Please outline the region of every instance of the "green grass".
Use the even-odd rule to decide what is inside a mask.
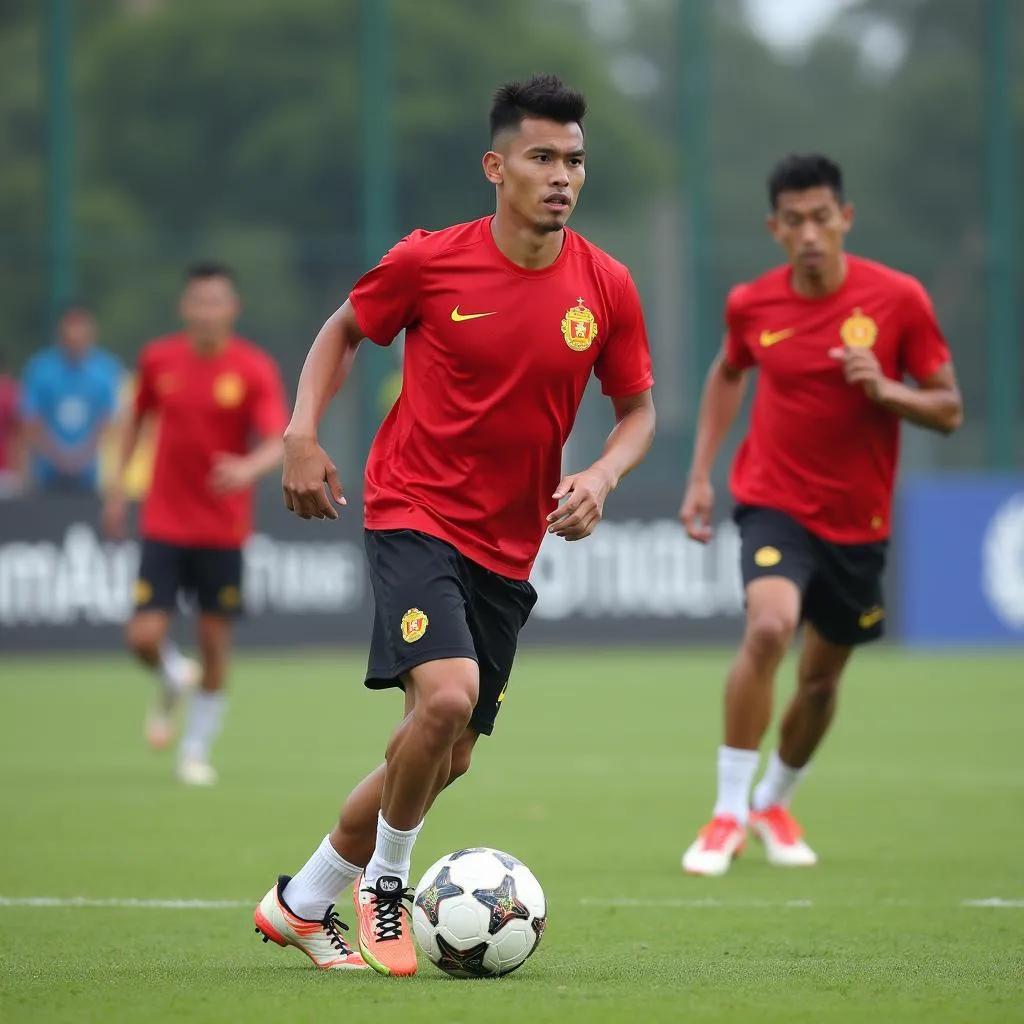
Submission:
[[[148,682],[127,660],[3,661],[0,695],[0,896],[240,900],[242,909],[27,908],[0,904],[0,1021],[368,1021],[393,1008],[404,1022],[536,1021],[899,1022],[1024,1021],[1024,908],[964,907],[972,899],[1024,900],[1024,759],[1020,736],[1024,699],[1020,658],[979,655],[928,659],[878,649],[858,655],[850,668],[836,728],[799,797],[798,809],[822,863],[808,872],[771,869],[753,844],[725,879],[691,879],[679,871],[679,856],[710,809],[725,654],[533,652],[522,656],[494,738],[481,743],[473,773],[442,797],[417,843],[413,875],[446,851],[471,844],[504,847],[531,865],[549,894],[550,924],[541,949],[519,972],[496,982],[449,980],[425,961],[413,981],[316,972],[299,953],[258,942],[249,911],[280,871],[294,872],[330,826],[347,788],[380,759],[399,698],[363,691],[358,656],[279,656],[239,659],[227,727],[216,757],[223,781],[211,791],[186,790],[172,781],[172,754],[152,754],[140,738]]]

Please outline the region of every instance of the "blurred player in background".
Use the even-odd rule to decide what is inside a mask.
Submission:
[[[123,374],[122,366],[113,355],[97,345],[97,325],[92,311],[84,303],[76,302],[67,307],[59,320],[57,342],[36,353],[23,370],[21,392],[21,415],[33,482],[41,491],[94,493],[98,484],[98,452],[101,440],[115,413]]]
[[[306,360],[286,441],[283,481],[286,505],[303,518],[337,518],[331,501],[344,502],[335,468],[317,441],[318,424],[328,403],[348,375],[362,339],[386,346],[406,327],[403,389],[375,438],[365,471],[365,542],[376,607],[365,685],[405,690],[405,715],[387,745],[386,761],[359,784],[347,799],[337,825],[294,878],[282,876],[255,911],[256,926],[268,939],[298,947],[323,968],[372,966],[382,974],[409,975],[417,970],[407,903],[412,847],[428,809],[442,788],[467,771],[478,735],[491,733],[506,692],[519,635],[537,599],[528,577],[545,531],[575,541],[594,531],[608,495],[646,453],[654,433],[651,362],[639,297],[627,268],[565,227],[584,183],[584,98],[549,75],[499,89],[491,111],[491,148],[482,159],[485,176],[496,188],[496,214],[435,232],[415,231],[391,249],[322,328]],[[616,424],[599,459],[586,470],[560,478],[562,451],[592,372],[612,401]],[[333,905],[339,892],[354,882],[360,956],[345,943]]]
[[[717,453],[740,409],[747,370],[760,369],[749,429],[730,473],[746,598],[746,629],[725,688],[725,740],[718,753],[718,793],[712,819],[684,855],[683,868],[693,874],[722,875],[744,845],[748,825],[764,844],[770,864],[807,867],[818,861],[789,810],[790,797],[834,716],[839,679],[854,647],[882,636],[885,612],[881,584],[886,558],[901,419],[947,435],[960,425],[963,408],[950,356],[925,289],[912,277],[843,251],[854,213],[845,201],[840,167],[824,156],[787,157],[769,176],[769,226],[789,263],[732,290],[727,300],[725,346],[709,372],[699,413],[697,438],[681,515],[689,536],[703,543],[710,539],[714,494],[709,480]],[[774,675],[802,619],[804,627],[796,690],[782,719],[780,743],[750,799],[760,746],[771,719]],[[919,387],[902,383],[908,374]]]
[[[277,366],[267,353],[233,333],[240,308],[231,270],[218,263],[202,263],[189,268],[180,306],[185,331],[150,342],[139,356],[134,408],[125,428],[119,467],[104,508],[105,525],[113,536],[123,535],[126,524],[125,473],[147,418],[158,417],[159,425],[151,483],[141,513],[142,552],[135,590],[135,610],[127,629],[127,643],[139,659],[157,673],[162,685],[158,700],[147,716],[146,735],[154,747],[168,746],[172,738],[172,712],[183,691],[198,681],[201,687],[191,702],[177,762],[178,777],[187,784],[208,785],[217,780],[209,755],[222,724],[233,618],[240,612],[242,593],[242,548],[251,531],[254,484],[280,464],[287,411]],[[181,593],[193,598],[198,608],[198,647],[201,654],[201,672],[171,641],[167,632]]]

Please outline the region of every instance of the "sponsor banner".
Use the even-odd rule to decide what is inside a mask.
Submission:
[[[714,542],[704,547],[689,541],[673,516],[679,494],[642,492],[615,494],[604,522],[590,539],[570,544],[549,536],[542,547],[532,578],[540,596],[523,641],[550,644],[725,642],[738,638],[743,620],[738,535],[732,522],[720,522]],[[89,498],[44,497],[0,502],[0,651],[112,649],[120,645],[123,625],[130,613],[140,545],[134,540],[113,543],[99,531],[99,504]],[[366,645],[372,620],[372,597],[366,575],[360,519],[344,512],[338,522],[303,521],[285,511],[276,492],[268,491],[258,500],[257,532],[245,549],[244,590],[246,613],[237,626],[242,646]],[[356,497],[350,496],[348,509],[361,507]],[[187,623],[177,629],[187,640]]]
[[[1024,476],[956,476],[910,480],[902,489],[900,507],[900,577],[902,582],[900,616],[903,637],[909,644],[930,645],[965,644],[1024,644]]]

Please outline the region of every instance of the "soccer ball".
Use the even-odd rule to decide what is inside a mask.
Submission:
[[[488,848],[458,850],[438,860],[426,871],[416,889],[412,915],[415,938],[430,960],[444,972],[459,978],[497,977],[511,972],[523,964],[539,945],[546,925],[547,901],[538,880],[523,863],[505,852]]]

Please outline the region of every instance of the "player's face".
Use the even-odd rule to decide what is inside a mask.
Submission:
[[[783,248],[791,265],[807,277],[821,277],[826,275],[839,259],[844,247],[845,237],[852,225],[853,211],[849,204],[841,204],[830,188],[824,186],[798,191],[780,193],[776,209],[768,219],[769,227],[774,238]]]
[[[79,309],[71,309],[61,319],[59,327],[60,342],[64,349],[73,357],[80,357],[91,348],[95,341],[96,333],[96,327],[94,318],[87,310]]]
[[[488,179],[498,186],[499,201],[519,220],[528,224],[539,233],[551,233],[562,229],[572,213],[585,180],[583,131],[577,123],[563,124],[540,118],[524,118],[517,132],[500,141],[497,149],[485,155],[484,166]]]
[[[221,276],[193,280],[188,283],[181,299],[180,310],[182,318],[189,333],[199,340],[217,340],[230,333],[239,312],[239,304],[237,294],[230,280]]]

